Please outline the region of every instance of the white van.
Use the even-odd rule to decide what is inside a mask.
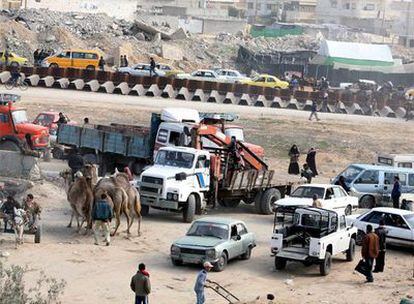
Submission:
[[[397,167],[360,164],[351,164],[332,181],[334,183],[338,182],[340,176],[343,176],[347,185],[351,188],[350,195],[359,197],[359,208],[372,208],[376,206],[385,205],[387,206],[392,204],[391,195],[395,176],[399,176],[402,193],[410,192],[414,190],[414,169]]]
[[[404,168],[414,168],[414,154],[394,154],[380,153],[378,154],[377,154],[375,162],[379,165],[390,166]]]

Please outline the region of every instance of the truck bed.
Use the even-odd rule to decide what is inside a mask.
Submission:
[[[299,245],[291,245],[293,246],[286,247],[282,249],[278,254],[277,252],[277,257],[284,258],[292,259],[300,261],[304,261],[308,258],[309,254],[309,247],[303,247]]]
[[[285,175],[276,174],[274,170],[265,170],[261,171],[253,170],[246,170],[237,172],[233,175],[229,186],[227,190],[233,191],[245,189],[251,191],[252,189],[276,187],[291,186],[299,183],[299,179],[297,176],[293,177],[287,174]]]

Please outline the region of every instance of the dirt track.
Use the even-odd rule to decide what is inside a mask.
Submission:
[[[129,289],[129,281],[140,261],[146,263],[152,276],[153,292],[150,298],[151,303],[195,303],[192,289],[198,268],[189,266],[173,267],[168,258],[169,249],[172,241],[185,233],[189,225],[180,222],[180,216],[151,210],[151,215],[143,220],[143,236],[136,237],[136,224],[133,225],[133,236],[129,240],[124,232],[117,236],[110,247],[94,246],[92,236],[79,235],[72,229],[65,228],[71,215],[63,189],[48,183],[36,185],[33,191],[37,199],[44,207],[44,237],[41,244],[33,245],[31,237],[26,237],[27,243],[17,250],[13,250],[12,235],[0,235],[1,249],[11,252],[8,263],[26,264],[30,267],[29,278],[43,270],[48,274],[69,282],[62,303],[132,303],[132,295]],[[149,112],[169,106],[191,107],[206,111],[229,111],[239,113],[249,141],[262,144],[266,148],[268,159],[276,170],[284,171],[287,166],[286,152],[294,141],[304,150],[315,144],[320,150],[318,158],[322,174],[319,180],[327,180],[350,162],[370,162],[375,152],[380,150],[391,151],[394,147],[400,152],[410,151],[414,143],[413,122],[406,123],[402,120],[330,114],[321,115],[322,122],[307,122],[308,112],[232,106],[159,99],[46,89],[29,89],[23,96],[21,104],[28,108],[31,116],[35,116],[37,112],[52,109],[66,112],[69,116],[78,121],[87,116],[95,123],[121,122],[130,123],[144,123],[149,121]],[[399,303],[399,299],[408,294],[414,297],[413,256],[408,252],[394,249],[388,250],[386,272],[375,276],[377,281],[371,285],[363,284],[364,278],[352,273],[356,263],[346,263],[341,255],[335,259],[331,274],[327,277],[320,277],[316,266],[306,268],[299,264],[289,264],[286,271],[275,272],[269,250],[269,242],[272,225],[272,217],[255,215],[251,206],[244,205],[234,210],[221,210],[210,212],[208,216],[220,214],[244,220],[257,237],[258,245],[250,261],[233,261],[223,273],[210,273],[210,279],[220,282],[246,302],[273,292],[281,303]],[[208,303],[226,303],[208,289],[207,293]],[[44,167],[56,170],[62,165],[55,163]],[[285,285],[284,280],[293,278],[293,286]],[[124,220],[121,227],[123,232],[125,225]]]

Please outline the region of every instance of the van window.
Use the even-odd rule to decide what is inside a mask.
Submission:
[[[414,186],[414,174],[409,174],[408,183],[409,186]]]
[[[364,172],[363,172],[361,176],[354,182],[357,184],[378,184],[379,182],[379,172],[377,171],[372,170],[368,170]]]
[[[70,58],[70,53],[71,55],[70,51],[65,51],[67,52],[63,52],[56,56],[59,58]]]
[[[397,176],[398,176],[400,180],[400,184],[402,185],[406,185],[407,183],[407,174],[403,173],[387,172],[385,172],[384,175],[384,184],[388,184],[390,185],[394,183],[394,177]]]
[[[400,162],[399,164],[398,162],[398,167],[405,168],[412,168],[412,163],[410,162]]]
[[[157,141],[160,143],[165,143],[167,142],[168,134],[168,130],[164,129],[160,129],[158,133]]]
[[[175,146],[179,146],[180,142],[180,134],[179,132],[171,131],[170,130],[169,143],[175,145]]]
[[[72,57],[74,59],[85,59],[85,53],[79,52],[73,52]]]
[[[98,55],[95,53],[85,53],[85,59],[98,59]]]

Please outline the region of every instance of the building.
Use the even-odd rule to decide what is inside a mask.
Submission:
[[[403,45],[407,47],[414,48],[414,1],[409,1],[393,1],[391,6],[393,11],[400,12],[399,18],[395,18],[392,28],[392,33],[399,36],[399,44]]]
[[[273,17],[279,20],[281,19],[283,5],[281,0],[246,0],[246,16],[249,23],[253,23],[260,19]]]
[[[311,23],[315,23],[316,19],[316,10],[317,0],[309,0],[299,1],[284,1],[283,3],[282,22],[294,22]]]

